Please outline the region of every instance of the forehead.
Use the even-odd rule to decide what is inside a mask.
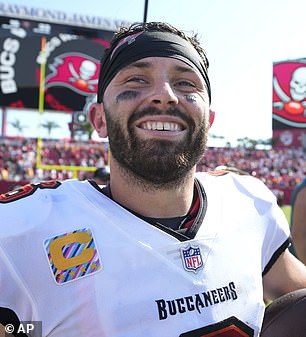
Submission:
[[[155,71],[159,69],[165,71],[193,73],[200,76],[199,71],[194,66],[190,65],[183,61],[175,58],[167,57],[146,57],[148,58],[143,58],[131,63],[120,70],[117,75],[127,72],[131,71],[131,72],[143,69],[144,70],[150,70]]]

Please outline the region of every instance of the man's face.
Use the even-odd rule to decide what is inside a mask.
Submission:
[[[113,157],[125,171],[131,174],[139,180],[157,186],[175,184],[182,181],[186,174],[192,169],[203,154],[206,146],[209,123],[209,101],[205,84],[198,71],[181,61],[172,58],[156,57],[150,57],[135,62],[119,71],[105,91],[104,98],[104,107],[111,152]]]

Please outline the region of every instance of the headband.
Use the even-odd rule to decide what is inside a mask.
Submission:
[[[105,90],[113,78],[121,69],[138,60],[149,57],[165,57],[174,58],[182,61],[192,67],[196,67],[202,76],[206,84],[209,97],[209,102],[211,102],[211,89],[207,71],[207,67],[200,55],[191,44],[191,43],[177,35],[169,32],[153,31],[141,31],[131,35],[130,35],[120,40],[109,56],[101,63],[98,87],[98,95],[97,99],[98,103],[102,103]]]

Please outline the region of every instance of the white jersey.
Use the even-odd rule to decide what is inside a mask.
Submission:
[[[28,185],[17,192],[3,195],[0,205],[0,307],[10,307],[18,316],[21,321],[42,321],[43,336],[56,337],[73,337],[77,336],[96,337],[206,337],[219,330],[218,336],[258,336],[264,312],[262,285],[262,276],[279,255],[287,246],[289,235],[288,224],[272,193],[258,180],[252,177],[233,174],[217,175],[202,173],[197,178],[204,191],[207,202],[207,209],[195,237],[189,240],[182,240],[140,219],[104,195],[88,181],[69,180],[61,183],[56,182]]]

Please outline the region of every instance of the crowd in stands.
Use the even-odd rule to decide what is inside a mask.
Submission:
[[[27,181],[32,182],[57,179],[61,180],[68,179],[73,177],[73,171],[68,170],[42,169],[37,167],[37,139],[21,138],[2,138],[0,144],[0,180],[8,181],[21,182]],[[67,140],[42,140],[40,155],[42,165],[65,166],[94,167],[102,167],[106,165],[108,160],[107,155],[107,144],[98,142],[82,142]],[[82,180],[87,178],[87,172],[80,170],[77,177]]]
[[[197,167],[198,171],[214,170],[218,166],[231,166],[236,167],[262,180],[275,194],[282,193],[285,191],[289,192],[303,179],[306,174],[306,167],[305,152],[301,149],[290,148],[286,149],[272,149],[262,150],[238,147],[234,148],[209,147]],[[73,177],[73,172],[69,170],[43,170],[36,167],[37,155],[37,139],[13,138],[2,138],[0,145],[0,180],[18,183],[57,179],[61,180]],[[102,167],[107,165],[108,157],[108,144],[94,141],[82,142],[67,140],[43,140],[41,150],[41,163],[48,165],[58,165],[88,167]],[[85,172],[81,170],[78,173],[78,178],[82,180],[90,177],[90,172]]]
[[[216,148],[209,148],[198,165],[198,170],[201,171],[211,170],[220,165],[236,167],[262,180],[272,191],[278,198],[281,205],[284,201],[287,205],[290,201],[290,195],[293,188],[306,176],[306,155],[302,148],[292,148],[274,149],[262,150],[246,148]]]

